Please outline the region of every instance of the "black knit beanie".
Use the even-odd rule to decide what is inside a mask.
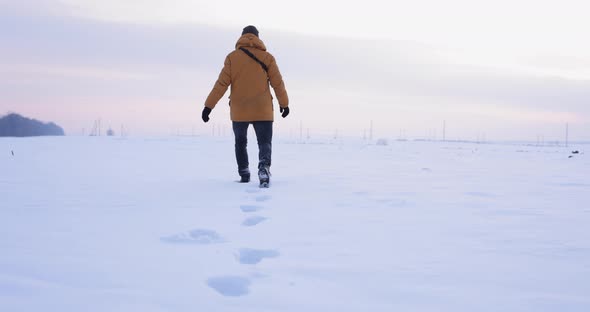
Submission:
[[[259,36],[259,32],[255,26],[250,25],[250,26],[245,27],[243,30],[242,35],[249,34],[247,33],[253,34],[258,37]]]

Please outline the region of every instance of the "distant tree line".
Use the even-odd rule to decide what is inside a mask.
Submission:
[[[65,135],[64,130],[54,123],[44,123],[37,120],[24,117],[15,113],[11,113],[0,118],[0,137],[18,137],[41,136],[61,136]]]

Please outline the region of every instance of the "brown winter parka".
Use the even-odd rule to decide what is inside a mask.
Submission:
[[[273,88],[281,108],[288,107],[289,101],[284,82],[274,57],[267,51],[263,42],[253,34],[245,34],[239,38],[236,44],[236,50],[232,51],[225,59],[224,66],[216,82],[205,103],[206,107],[213,109],[231,85],[230,104],[230,112],[231,120],[241,122],[266,121],[273,121],[273,98],[271,94],[269,84]],[[239,48],[245,48],[266,65],[268,69],[268,74],[259,63]]]

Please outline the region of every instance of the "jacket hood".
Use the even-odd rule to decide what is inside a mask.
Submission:
[[[242,35],[238,40],[236,44],[236,49],[238,49],[242,47],[247,47],[245,48],[251,47],[264,51],[266,51],[266,47],[262,40],[261,40],[256,36],[253,34],[247,33],[249,34]]]

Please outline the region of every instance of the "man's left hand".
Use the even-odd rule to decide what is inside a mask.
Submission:
[[[289,107],[281,107],[280,110],[281,114],[282,112],[282,117],[284,118],[288,116],[290,112],[290,111]]]

